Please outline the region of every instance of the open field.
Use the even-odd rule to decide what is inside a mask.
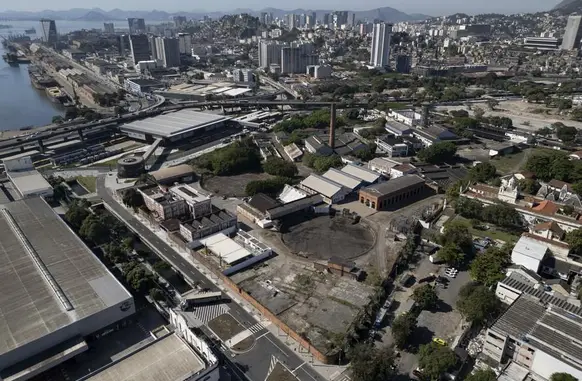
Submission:
[[[78,183],[86,189],[91,193],[94,193],[96,190],[96,177],[92,176],[78,176],[76,179]]]
[[[212,176],[203,180],[202,187],[207,191],[217,195],[229,197],[242,197],[246,196],[245,189],[246,185],[251,181],[259,180],[263,180],[273,177],[265,173],[245,173],[245,174],[230,176]]]
[[[520,100],[503,101],[492,111],[484,104],[479,105],[485,112],[485,116],[492,116],[507,117],[511,118],[513,122],[513,126],[519,128],[531,131],[536,131],[557,122],[561,122],[567,125],[582,129],[582,122],[573,121],[561,115],[556,115],[557,109],[548,108],[543,104],[528,103]],[[471,112],[466,106],[461,105],[457,106],[440,106],[436,109],[441,111],[446,110],[464,110]]]
[[[487,230],[482,230],[472,227],[471,222],[467,219],[459,215],[458,215],[452,220],[463,222],[469,229],[470,233],[474,236],[483,238],[487,237],[494,240],[498,240],[506,242],[517,242],[520,237],[510,232],[503,231],[491,224],[487,224],[490,228]]]
[[[294,252],[304,257],[312,259],[317,259],[326,260],[333,256],[341,258],[345,260],[349,260],[364,254],[374,246],[375,237],[371,230],[366,226],[361,223],[356,224],[352,224],[352,220],[345,217],[339,216],[332,217],[326,216],[321,216],[316,218],[306,219],[301,218],[297,221],[292,221],[288,226],[286,222],[282,230],[284,233],[282,237],[283,242]]]

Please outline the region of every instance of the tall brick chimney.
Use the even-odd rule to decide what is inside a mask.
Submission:
[[[335,103],[331,103],[330,114],[330,126],[329,137],[329,141],[328,145],[333,149],[335,148],[335,132],[336,112],[336,107]]]

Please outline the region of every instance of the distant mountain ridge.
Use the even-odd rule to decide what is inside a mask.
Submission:
[[[582,10],[582,0],[563,0],[552,9],[552,11],[557,11],[563,13],[568,13],[581,12]]]
[[[243,8],[235,9],[229,12],[206,12],[199,10],[188,12],[177,12],[171,13],[163,11],[154,10],[150,11],[128,11],[119,9],[115,9],[108,11],[98,8],[87,9],[85,8],[75,8],[63,11],[45,10],[38,12],[12,11],[0,12],[0,19],[23,20],[37,20],[41,18],[51,18],[57,20],[109,21],[123,20],[134,17],[141,18],[152,21],[169,21],[173,16],[182,15],[190,18],[197,19],[207,16],[214,18],[221,17],[228,14],[233,14],[248,13],[256,16],[263,12],[273,13],[275,17],[282,17],[286,14],[294,13],[298,14],[312,12],[312,10],[299,9],[291,10],[283,10],[275,8],[267,8],[259,11]],[[375,19],[388,22],[394,22],[420,20],[426,19],[432,17],[421,14],[409,14],[402,12],[390,7],[384,7],[363,11],[355,11],[356,19],[373,21]],[[332,13],[332,10],[313,10],[318,15],[318,19],[321,19],[324,13]]]

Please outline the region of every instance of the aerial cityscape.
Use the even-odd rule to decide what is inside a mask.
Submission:
[[[0,379],[14,381],[387,381],[582,381],[582,1],[473,4],[450,0],[439,8],[414,1],[402,8],[369,4],[306,7],[302,2],[283,9],[219,3],[207,7],[236,11],[177,11],[158,3],[156,11],[86,8],[44,10],[44,4],[29,4],[29,10],[0,10],[0,265],[3,290],[0,296]]]

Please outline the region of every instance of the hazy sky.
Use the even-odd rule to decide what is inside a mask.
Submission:
[[[82,7],[86,8],[97,7],[107,10],[115,8],[120,8],[126,10],[149,10],[156,9],[170,12],[199,10],[216,11],[226,11],[238,8],[249,8],[257,10],[267,7],[288,9],[292,8],[366,10],[380,7],[389,6],[408,13],[424,13],[435,16],[461,12],[472,14],[489,12],[504,13],[531,12],[549,10],[561,0],[419,0],[366,0],[359,2],[344,0],[320,0],[315,2],[308,0],[297,0],[293,2],[285,2],[284,6],[280,1],[250,0],[215,0],[211,2],[194,2],[183,0],[126,0],[121,2],[117,0],[87,0],[80,2],[76,0],[28,0],[20,2],[10,2],[10,5],[0,6],[0,10],[28,10],[37,11],[46,9],[50,3],[50,9],[59,10]]]

